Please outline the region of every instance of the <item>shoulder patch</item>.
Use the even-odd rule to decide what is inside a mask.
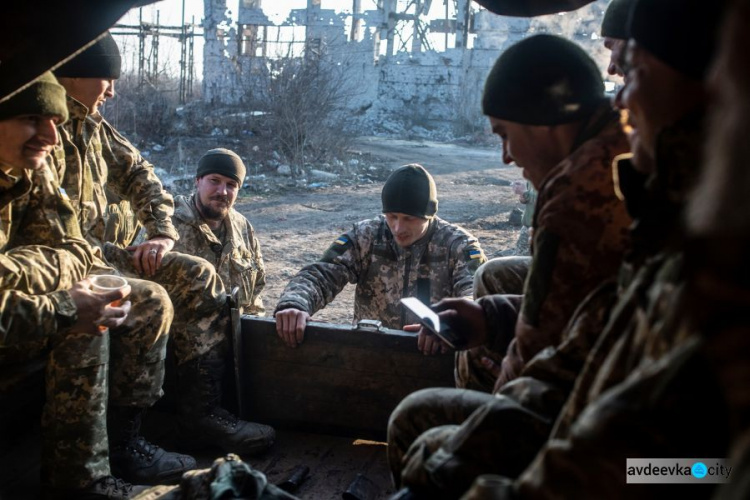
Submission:
[[[351,240],[347,234],[342,234],[344,235],[339,236],[325,252],[321,258],[321,261],[331,263],[337,257],[343,254],[345,251],[353,246],[353,244]]]
[[[483,264],[487,260],[479,244],[478,240],[474,239],[470,239],[463,251],[465,260],[469,262],[469,267],[474,273],[482,263]]]

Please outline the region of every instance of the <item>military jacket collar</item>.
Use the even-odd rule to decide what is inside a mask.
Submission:
[[[21,169],[4,164],[0,164],[0,209],[10,204],[13,200],[18,198],[29,192],[32,187],[29,173],[25,169]]]
[[[214,251],[221,249],[222,255],[231,254],[233,250],[241,245],[240,230],[234,223],[234,208],[231,208],[224,222],[227,231],[225,244],[221,242],[201,216],[196,206],[195,199],[195,193],[186,202],[179,198],[177,199],[175,208],[174,217],[184,222],[193,226],[205,236]]]

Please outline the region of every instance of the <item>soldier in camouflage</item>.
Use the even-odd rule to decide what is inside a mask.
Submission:
[[[515,162],[539,191],[533,226],[534,251],[524,291],[524,297],[514,330],[497,333],[490,349],[472,349],[458,356],[459,387],[490,391],[517,377],[526,363],[542,349],[559,343],[561,334],[577,306],[587,294],[608,278],[614,277],[627,247],[629,218],[623,202],[616,197],[611,172],[611,162],[614,157],[629,150],[626,138],[620,129],[618,113],[612,110],[603,95],[603,84],[596,65],[576,46],[569,47],[558,39],[542,36],[516,46],[515,51],[538,50],[535,45],[543,46],[572,61],[567,69],[577,80],[578,92],[590,101],[585,117],[580,110],[567,117],[516,109],[516,102],[535,102],[544,90],[533,96],[527,85],[517,83],[517,74],[529,74],[533,83],[535,76],[525,68],[527,62],[510,51],[500,58],[488,78],[487,89],[497,88],[496,92],[485,92],[483,105],[494,131],[503,139],[504,159],[506,163]],[[492,260],[476,274],[490,294],[507,293],[507,262]],[[493,381],[495,372],[486,368],[482,357],[501,358],[498,380]],[[556,142],[539,137],[530,142],[528,135],[543,135],[549,126],[565,139]],[[497,97],[518,93],[513,102]],[[551,97],[546,104],[550,110],[558,106]],[[552,145],[540,151],[541,145]]]
[[[303,341],[305,325],[310,316],[333,300],[348,282],[356,285],[354,320],[371,319],[380,320],[385,327],[397,329],[418,322],[417,317],[400,306],[401,297],[416,297],[428,305],[447,297],[470,297],[474,272],[486,259],[477,239],[460,227],[446,222],[436,216],[438,204],[434,180],[421,165],[408,165],[395,170],[386,181],[382,192],[383,216],[357,223],[352,230],[338,237],[319,261],[303,268],[289,283],[282,294],[275,312],[278,333],[288,346],[294,347]]]
[[[563,344],[536,357],[520,378],[502,389],[518,388],[516,401],[526,410],[526,417],[551,430],[550,438],[525,470],[503,459],[502,450],[521,440],[507,410],[508,402],[502,397],[476,411],[459,429],[439,442],[423,440],[413,445],[404,461],[403,482],[423,494],[462,495],[475,475],[490,472],[506,476],[492,498],[548,498],[568,496],[583,498],[663,498],[665,485],[632,487],[626,484],[626,457],[726,457],[731,433],[746,424],[746,394],[737,370],[745,370],[747,333],[738,327],[742,299],[714,279],[685,266],[684,209],[698,177],[706,133],[703,117],[708,102],[705,81],[724,5],[666,0],[636,0],[629,22],[628,71],[620,102],[631,112],[633,158],[617,161],[618,186],[635,221],[632,227],[633,248],[621,270],[619,290],[614,295],[601,288],[584,302],[571,322]],[[744,262],[735,245],[716,266],[720,276],[736,288],[737,267],[727,261]],[[560,369],[545,378],[537,375],[539,368],[556,360],[558,367],[576,367],[574,371]],[[567,389],[554,402],[555,409],[564,403],[556,420],[548,410],[555,387]],[[587,327],[582,321],[607,311],[602,329]],[[686,293],[686,277],[693,274],[693,296]],[[711,488],[693,491],[696,498],[708,498]],[[705,266],[705,257],[695,260]]]
[[[0,272],[0,364],[9,369],[33,358],[46,357],[45,402],[42,419],[42,482],[47,498],[126,498],[140,490],[112,476],[110,470],[106,416],[108,404],[150,406],[161,396],[167,331],[172,314],[171,303],[162,288],[146,305],[164,317],[165,327],[135,332],[123,327],[133,310],[129,301],[117,307],[108,304],[128,296],[130,287],[104,294],[93,293],[86,277],[93,268],[101,263],[94,250],[81,236],[73,210],[45,160],[57,141],[56,125],[67,117],[63,89],[49,72],[25,90],[0,106]]]
[[[515,161],[524,168],[524,175],[539,188],[534,231],[534,253],[524,295],[488,295],[475,302],[447,299],[434,307],[464,320],[467,326],[457,325],[456,331],[464,333],[470,346],[484,345],[499,353],[509,345],[494,390],[498,398],[471,391],[438,389],[422,391],[406,398],[392,414],[389,429],[389,459],[396,484],[400,483],[402,467],[423,471],[441,458],[429,458],[447,440],[471,428],[471,420],[481,413],[494,424],[501,420],[509,427],[508,444],[489,449],[478,442],[490,441],[487,434],[471,434],[471,449],[492,463],[503,463],[518,472],[528,463],[543,442],[566,394],[548,388],[546,381],[563,373],[561,367],[538,367],[538,379],[527,382],[527,376],[511,384],[542,349],[558,345],[570,335],[565,326],[586,294],[614,276],[627,244],[627,226],[630,220],[621,201],[616,198],[611,173],[612,159],[629,148],[619,125],[619,116],[604,99],[601,76],[590,58],[576,45],[557,37],[543,35],[525,39],[501,56],[486,82],[484,104],[495,132],[503,137],[505,162]],[[522,276],[523,266],[490,260],[476,275],[477,295],[509,286]],[[532,93],[526,85],[513,98],[506,78],[517,79],[527,61],[539,61],[540,56],[549,60],[541,85]],[[577,105],[563,106],[547,92],[561,81],[572,82],[567,95]],[[477,470],[466,461],[453,472],[465,482]],[[422,329],[419,336],[425,336],[426,353],[435,352],[435,339]],[[602,314],[594,314],[582,322],[602,326]],[[566,364],[566,378],[575,377],[576,367]],[[492,384],[493,376],[472,379]],[[545,395],[545,401],[534,401],[537,395]],[[422,461],[416,457],[409,467],[407,463],[421,452]],[[607,296],[597,303],[611,304]],[[530,82],[538,78],[529,70]],[[546,107],[530,106],[543,101]]]
[[[171,219],[174,209],[173,199],[164,189],[151,164],[144,160],[137,149],[111,126],[99,112],[99,106],[114,95],[114,82],[120,76],[121,58],[116,42],[109,33],[55,71],[68,94],[67,104],[71,120],[59,128],[62,145],[54,156],[56,170],[77,212],[83,236],[102,249],[106,262],[130,278],[134,295],[158,283],[166,289],[176,310],[182,311],[175,318],[171,331],[178,368],[178,430],[184,443],[191,447],[219,446],[227,451],[248,454],[266,450],[276,438],[272,428],[241,421],[220,406],[221,386],[228,350],[226,335],[228,320],[225,288],[212,263],[199,257],[171,251],[179,237]],[[111,212],[110,201],[125,200],[130,204],[146,234],[146,242],[123,249],[104,239],[107,229],[106,215]],[[127,445],[124,450],[139,453],[144,451]]]
[[[204,258],[213,263],[227,290],[239,289],[238,306],[245,313],[261,316],[265,314],[261,293],[265,285],[265,270],[259,242],[249,221],[233,207],[245,176],[246,168],[240,157],[228,149],[214,149],[209,151],[199,160],[196,175],[196,188],[192,197],[178,196],[175,201],[176,206],[173,221],[180,238],[175,245],[175,250]]]

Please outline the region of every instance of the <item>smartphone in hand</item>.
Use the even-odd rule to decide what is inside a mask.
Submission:
[[[453,349],[459,350],[464,343],[462,338],[458,337],[446,323],[442,324],[438,315],[418,299],[414,297],[407,297],[400,300],[401,304],[417,316],[421,324],[431,332],[437,336]]]

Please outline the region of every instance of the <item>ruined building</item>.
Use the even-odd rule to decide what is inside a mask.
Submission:
[[[469,0],[445,0],[446,14],[442,19],[427,19],[432,0],[378,0],[377,10],[363,11],[361,0],[352,0],[352,13],[342,14],[326,8],[320,0],[308,0],[306,9],[293,10],[284,23],[275,26],[264,13],[261,0],[204,0],[203,100],[219,104],[251,103],[262,91],[271,60],[322,58],[330,71],[347,83],[346,106],[362,127],[383,128],[394,133],[418,127],[425,129],[476,126],[481,120],[479,103],[484,79],[494,61],[504,48],[530,34],[542,32],[561,34],[581,44],[605,67],[605,57],[598,31],[607,0],[599,0],[575,12],[531,19],[500,17],[478,7]],[[443,39],[442,47],[434,47],[430,40]]]

